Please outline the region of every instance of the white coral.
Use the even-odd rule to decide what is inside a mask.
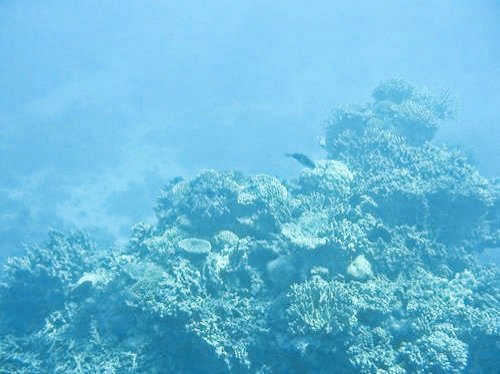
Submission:
[[[354,260],[347,268],[347,273],[354,278],[360,280],[362,280],[373,277],[373,273],[372,268],[370,262],[366,259],[364,255],[358,255]]]
[[[316,162],[316,167],[312,169],[304,169],[299,178],[299,182],[305,189],[318,190],[326,192],[330,192],[340,196],[349,195],[351,184],[354,178],[353,174],[345,164],[339,161],[333,160],[320,160]]]

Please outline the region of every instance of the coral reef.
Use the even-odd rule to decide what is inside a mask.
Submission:
[[[293,180],[283,181],[267,175],[246,176],[235,172],[204,171],[189,181],[178,177],[167,184],[158,199],[156,224],[137,224],[127,245],[99,250],[85,235],[51,232],[47,244],[29,249],[25,256],[8,259],[0,279],[0,373],[332,373],[494,373],[498,368],[500,353],[500,279],[497,266],[480,264],[477,256],[486,248],[500,248],[500,185],[481,176],[461,152],[430,143],[441,121],[452,117],[454,110],[447,95],[436,96],[399,79],[380,84],[373,92],[373,102],[361,106],[338,109],[327,124],[324,146],[328,156],[306,168]]]

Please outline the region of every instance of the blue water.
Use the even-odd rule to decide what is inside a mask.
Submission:
[[[500,95],[500,7],[494,0],[477,3],[380,1],[367,3],[329,2],[198,1],[138,3],[122,2],[3,1],[0,8],[0,202],[0,373],[497,373],[500,362],[500,298],[498,265],[500,261],[499,109]]]

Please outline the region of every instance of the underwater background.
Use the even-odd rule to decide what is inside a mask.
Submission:
[[[0,262],[0,373],[498,373],[500,362],[500,295],[498,265],[500,261],[500,109],[500,6],[498,2],[408,1],[235,1],[80,2],[0,1]]]

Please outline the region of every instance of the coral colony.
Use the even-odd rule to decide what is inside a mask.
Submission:
[[[85,235],[51,232],[45,245],[29,249],[25,256],[9,258],[0,279],[0,373],[394,373],[498,373],[500,353],[500,300],[498,267],[479,263],[478,256],[486,248],[500,248],[500,184],[482,177],[461,152],[430,143],[441,122],[453,116],[453,108],[447,95],[437,96],[401,80],[389,80],[375,88],[372,103],[338,109],[328,122],[323,144],[327,158],[309,162],[294,180],[283,180],[267,175],[244,175],[238,172],[207,170],[189,180],[175,178],[163,188],[155,209],[157,220],[154,225],[136,224],[127,246],[98,250]]]

